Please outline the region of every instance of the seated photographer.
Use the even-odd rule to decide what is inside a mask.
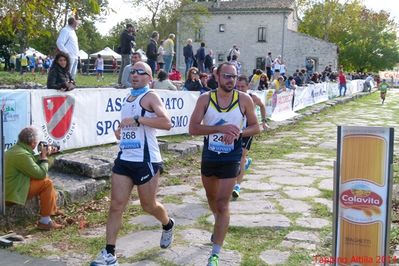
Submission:
[[[72,77],[69,71],[70,65],[70,61],[68,55],[63,52],[56,53],[56,55],[52,65],[49,72],[47,82],[47,89],[54,89],[64,91],[72,91],[75,87],[75,82]]]
[[[25,127],[19,134],[17,143],[5,152],[5,198],[7,203],[11,203],[24,205],[28,199],[38,196],[40,201],[40,219],[37,225],[38,228],[43,230],[60,229],[64,227],[51,220],[50,216],[58,214],[56,203],[57,198],[57,194],[52,181],[48,177],[48,162],[47,155],[57,152],[59,150],[52,146],[42,144],[40,148],[40,152],[39,156],[35,156],[33,150],[38,144],[38,135],[37,130],[33,127]]]

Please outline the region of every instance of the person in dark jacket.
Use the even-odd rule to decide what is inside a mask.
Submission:
[[[215,67],[214,66],[211,72],[212,73],[210,77],[208,78],[207,82],[207,86],[212,90],[214,90],[218,88],[218,83],[216,79],[216,72],[217,68]]]
[[[188,76],[184,86],[188,91],[201,91],[203,87],[199,78],[199,72],[197,68],[193,67],[191,68],[190,68],[188,72]]]
[[[151,38],[147,46],[146,57],[147,55],[147,62],[151,68],[152,69],[152,73],[156,73],[156,69],[157,61],[158,54],[157,43],[159,39],[159,33],[156,31],[154,31],[151,36]]]
[[[70,63],[69,58],[67,54],[63,52],[60,52],[56,55],[48,75],[47,84],[48,89],[54,89],[64,91],[72,91],[75,87],[75,82],[72,77],[69,71]]]
[[[127,24],[125,29],[122,33],[120,37],[120,45],[117,52],[122,55],[121,66],[121,70],[123,70],[125,66],[129,64],[130,62],[130,55],[134,46],[135,38],[135,29],[132,24]],[[120,71],[118,79],[118,84],[121,84],[122,75],[122,71]]]
[[[198,66],[200,73],[204,73],[205,71],[205,65],[204,65],[206,53],[205,52],[205,44],[206,43],[202,42],[200,48],[199,47],[196,53],[196,58]]]
[[[211,73],[213,65],[213,59],[212,54],[213,56],[213,51],[211,50],[210,49],[208,53],[205,57],[205,59],[204,64],[206,73]]]
[[[185,70],[185,77],[187,80],[187,73],[189,69],[193,66],[194,58],[192,43],[192,39],[188,39],[187,41],[187,45],[183,47],[183,53],[185,60],[186,69]]]

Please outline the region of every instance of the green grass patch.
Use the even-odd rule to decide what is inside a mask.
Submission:
[[[323,204],[319,203],[315,202],[317,203],[312,203],[312,207],[311,211],[313,216],[315,217],[326,218],[331,218],[332,216],[332,215],[329,210],[328,207]]]
[[[333,191],[321,189],[320,190],[322,194],[321,193],[320,197],[328,199],[333,200]]]
[[[12,73],[0,71],[0,84],[22,84],[26,83],[31,82],[45,86],[46,86],[47,82],[47,74],[43,75],[39,73],[35,73],[35,76],[30,73],[25,73],[23,76],[18,73]],[[118,80],[118,74],[104,73],[104,79],[97,82],[96,75],[85,75],[77,74],[76,80],[77,88],[82,87],[111,87],[116,85]]]
[[[167,203],[182,204],[183,202],[183,201],[182,197],[177,196],[173,195],[166,195],[168,196],[164,196],[162,200],[162,203]]]

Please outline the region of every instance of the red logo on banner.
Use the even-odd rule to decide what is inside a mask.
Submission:
[[[50,135],[56,139],[60,139],[64,137],[68,131],[70,129],[75,100],[70,96],[55,96],[43,97],[43,107],[46,123],[47,129]]]

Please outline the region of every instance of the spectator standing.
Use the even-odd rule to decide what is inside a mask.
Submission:
[[[43,66],[44,62],[41,56],[39,56],[39,58],[37,60],[37,65],[38,71],[42,74],[40,75],[44,75],[44,68]]]
[[[100,76],[102,80],[104,79],[103,75],[104,67],[104,60],[101,55],[102,54],[98,54],[97,58],[95,62],[95,71],[96,69],[97,82],[100,82]]]
[[[278,55],[273,62],[273,72],[276,72],[276,70],[280,71],[281,67],[282,61],[281,55]]]
[[[266,73],[269,80],[271,80],[272,74],[272,63],[273,65],[272,53],[270,52],[269,51],[265,61],[266,69]]]
[[[26,52],[23,52],[20,56],[20,65],[21,63],[20,74],[23,75],[26,71],[27,73],[28,67],[28,58],[26,54]]]
[[[38,196],[40,199],[40,219],[37,224],[38,229],[44,230],[59,229],[64,227],[51,220],[50,216],[58,213],[56,204],[57,200],[57,193],[53,185],[53,181],[48,176],[48,160],[47,156],[57,151],[50,146],[48,148],[41,146],[39,157],[35,156],[33,151],[39,142],[37,129],[30,127],[26,127],[18,134],[18,142],[5,152],[5,201],[21,205],[25,205],[27,200]]]
[[[56,56],[52,65],[49,72],[47,82],[47,89],[54,89],[64,91],[69,91],[75,89],[75,83],[69,71],[70,67],[69,66],[69,59],[68,55],[62,52],[58,52]]]
[[[205,60],[205,55],[206,57],[205,48],[205,43],[203,42],[202,41],[200,47],[197,51],[195,56],[197,61],[199,71],[201,72],[199,73],[205,73],[205,64],[204,66]]]
[[[122,76],[124,68],[129,64],[130,60],[130,54],[132,53],[132,49],[134,45],[135,39],[135,29],[132,24],[127,24],[125,29],[122,33],[120,37],[120,45],[117,52],[121,55],[122,59],[121,60],[121,70],[119,74],[118,80],[118,84],[122,84]]]
[[[149,64],[153,73],[155,74],[157,63],[158,51],[157,47],[157,43],[159,39],[159,34],[157,31],[153,31],[152,34],[148,44],[146,52],[148,66]]]
[[[239,76],[241,72],[241,64],[238,60],[237,54],[236,56],[235,54],[232,56],[232,60],[229,62],[235,66],[238,74]]]
[[[175,34],[171,33],[168,38],[164,43],[164,56],[163,56],[165,64],[165,71],[166,73],[170,73],[172,69],[173,58],[175,53],[174,48],[174,44]]]
[[[163,45],[164,41],[162,40],[159,45],[158,49],[157,62],[159,66],[159,69],[164,69],[164,62],[165,64],[163,57],[164,53],[164,49]]]
[[[338,78],[339,86],[339,96],[345,96],[347,88],[346,83],[346,78],[344,73],[341,69],[339,72]],[[342,93],[342,89],[344,89],[343,94]]]
[[[161,69],[158,73],[157,76],[157,80],[154,80],[152,84],[151,85],[153,89],[169,90],[173,90],[175,91],[177,90],[176,86],[172,83],[168,77],[168,75],[165,71]]]
[[[386,96],[387,91],[389,86],[385,79],[383,79],[381,84],[380,85],[379,90],[380,88],[380,97],[382,101],[382,104],[384,104]]]
[[[192,39],[188,39],[187,41],[187,45],[183,47],[183,53],[185,60],[186,69],[185,70],[185,78],[187,78],[187,73],[189,69],[193,66],[194,57],[192,43]]]
[[[204,67],[205,65],[205,72],[207,73],[211,73],[213,68],[213,51],[211,49],[207,52],[209,53],[205,56]]]
[[[131,54],[131,63],[125,66],[125,67],[122,72],[123,72],[122,77],[122,85],[127,88],[129,88],[132,86],[131,81],[131,75],[130,73],[134,64],[140,61],[142,61],[141,54],[137,52],[135,52]]]
[[[11,73],[14,73],[16,68],[16,63],[17,57],[15,52],[13,52],[10,58],[10,69]]]
[[[70,62],[70,70],[69,70],[71,74],[74,81],[76,76],[77,71],[78,59],[79,53],[78,38],[75,31],[78,25],[78,20],[71,16],[68,20],[68,24],[61,30],[56,43],[59,50],[65,53],[69,56]]]
[[[113,74],[117,73],[118,69],[118,65],[117,60],[113,55],[112,57],[112,66]]]
[[[227,61],[231,61],[234,54],[235,55],[236,55],[238,60],[238,57],[239,59],[240,53],[239,49],[235,43],[231,49],[230,49],[227,57]]]
[[[29,56],[29,68],[30,72],[34,75],[35,74],[36,64],[36,55],[34,54],[31,56]]]
[[[312,59],[308,59],[305,66],[306,68],[306,81],[304,82],[309,82],[309,81],[313,75],[314,69],[314,61]]]

